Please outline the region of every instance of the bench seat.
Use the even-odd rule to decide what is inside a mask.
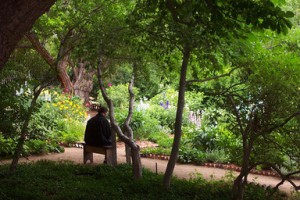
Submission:
[[[82,143],[83,147],[83,161],[85,165],[89,159],[91,164],[92,162],[93,164],[93,153],[96,153],[105,155],[106,159],[106,163],[109,165],[113,165],[113,156],[114,150],[112,146],[105,146],[99,147],[88,145],[84,143]]]

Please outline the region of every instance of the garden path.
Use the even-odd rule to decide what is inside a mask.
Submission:
[[[189,164],[176,164],[174,171],[174,175],[180,178],[191,179],[189,178],[194,177],[198,174],[202,174],[203,178],[208,179],[213,179],[218,180],[223,178],[229,171],[227,170],[217,168],[213,168],[195,165]],[[69,160],[79,164],[83,164],[83,151],[81,148],[73,147],[66,147],[64,153],[55,153],[39,156],[30,156],[27,158],[21,158],[19,163],[27,162],[31,162],[43,159],[58,161]],[[168,160],[163,160],[148,158],[141,158],[143,167],[147,168],[154,172],[164,173],[167,165]],[[280,180],[279,178],[275,177],[258,175],[254,174],[250,174],[248,180],[262,185],[269,186],[269,185],[274,187]],[[123,143],[118,143],[117,147],[118,159],[118,164],[126,162],[125,155],[125,149]],[[294,191],[289,183],[286,183],[280,186],[280,190],[285,192],[289,194]],[[103,163],[104,155],[94,154],[94,165],[101,163]],[[146,146],[155,145],[150,142],[141,141],[137,143],[140,145],[141,149]],[[12,160],[1,160],[0,164],[10,163]],[[300,179],[295,182],[300,186]],[[237,175],[237,172],[232,172],[233,175]]]

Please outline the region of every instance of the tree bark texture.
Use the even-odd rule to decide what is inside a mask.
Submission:
[[[78,67],[74,67],[73,70],[74,79],[72,80],[73,84],[73,86],[74,94],[82,99],[83,99],[85,105],[89,100],[90,92],[92,91],[93,87],[93,77],[96,73],[96,70],[93,69],[87,70],[87,66],[86,68],[87,63],[86,62],[84,63],[78,63]]]
[[[45,1],[39,0],[2,0],[0,4],[0,70],[2,69],[9,58],[10,55],[13,51],[17,44],[22,38],[26,32],[30,30],[34,24],[34,22],[54,4],[57,0],[43,0]]]
[[[134,80],[134,76],[132,76],[131,80],[128,86],[128,90],[130,97],[129,104],[128,115],[125,121],[124,127],[125,129],[125,135],[129,138],[133,140],[133,131],[129,124],[130,124],[131,119],[133,114],[134,100],[133,86]],[[125,144],[126,162],[126,163],[131,164],[131,160],[132,156],[131,154],[131,150],[130,146],[126,145]]]
[[[140,155],[140,147],[130,138],[125,135],[118,124],[117,123],[115,119],[113,102],[112,101],[107,95],[103,86],[101,67],[106,64],[104,64],[102,56],[100,54],[99,59],[99,63],[97,69],[97,73],[99,86],[103,97],[107,104],[109,108],[110,123],[111,123],[112,128],[117,134],[120,139],[127,145],[131,148],[132,157],[133,175],[134,179],[141,179],[142,177],[142,167]],[[116,135],[112,135],[113,138]]]
[[[187,47],[184,48],[183,55],[183,59],[181,69],[179,88],[178,102],[176,115],[175,126],[174,138],[171,153],[164,176],[163,182],[163,186],[167,189],[170,188],[171,180],[175,165],[176,164],[179,150],[180,143],[182,132],[181,127],[182,129],[182,119],[185,100],[186,75],[191,51],[191,48],[187,46]]]
[[[36,51],[36,52],[40,54],[43,59],[54,69],[56,68],[56,63],[52,56],[50,54],[46,49],[43,44],[41,44],[36,34],[37,33],[32,32],[28,32],[27,34],[26,32],[26,37],[31,43],[33,47]]]
[[[81,62],[77,64],[79,66],[75,66],[70,59],[67,53],[64,53],[63,46],[61,47],[60,56],[56,57],[63,59],[59,62],[52,57],[48,51],[40,41],[36,34],[33,32],[27,32],[26,36],[33,46],[33,47],[48,64],[54,69],[58,72],[58,78],[60,81],[62,87],[65,92],[70,92],[74,91],[74,94],[82,99],[83,99],[85,105],[89,100],[89,95],[93,87],[93,77],[96,73],[96,70],[92,69],[87,71],[86,67],[88,63],[86,62]],[[71,66],[73,68],[72,73],[73,71],[73,78],[74,79],[70,80],[70,76],[67,73],[67,68]]]

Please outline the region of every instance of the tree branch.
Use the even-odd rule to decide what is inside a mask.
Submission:
[[[42,57],[51,67],[55,69],[56,67],[55,61],[46,48],[42,45],[37,36],[36,33],[31,31],[31,32],[26,33],[26,38],[30,41],[34,48]]]
[[[212,77],[207,78],[200,80],[191,80],[187,81],[187,85],[188,84],[196,82],[200,83],[212,80],[218,79],[223,77],[230,76],[233,72],[235,70],[240,68],[242,67],[236,67],[232,69],[231,69],[228,73]]]

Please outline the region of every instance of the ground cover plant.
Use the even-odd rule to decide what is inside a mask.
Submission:
[[[175,178],[170,189],[166,190],[161,187],[162,175],[157,175],[146,170],[143,170],[143,180],[132,181],[131,167],[128,165],[119,165],[115,167],[104,165],[80,165],[65,161],[58,162],[42,160],[35,163],[20,164],[15,174],[9,174],[7,165],[0,165],[0,195],[2,200],[19,199],[27,200],[44,199],[54,200],[55,199],[104,199],[165,199],[179,199],[224,200],[231,199],[231,182],[226,181],[205,181],[201,176],[196,174],[194,179],[186,180],[182,180]],[[283,195],[278,193],[271,197],[267,197],[263,188],[257,186],[251,185],[245,195],[245,199],[250,200],[262,200],[266,199],[270,200],[274,199],[279,200],[288,199]]]

